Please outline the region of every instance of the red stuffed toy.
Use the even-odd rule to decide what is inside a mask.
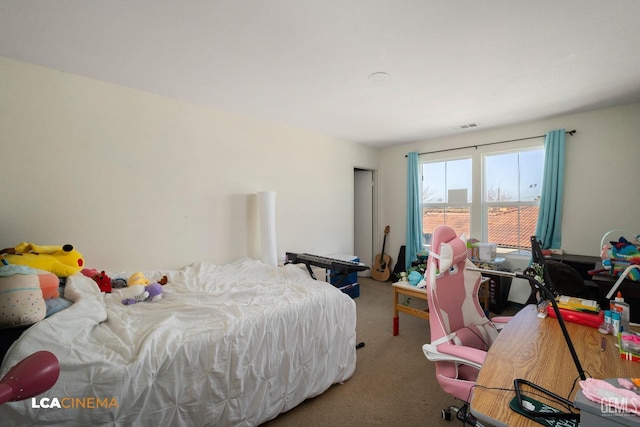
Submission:
[[[86,276],[91,278],[95,281],[99,288],[101,292],[110,293],[112,292],[112,288],[111,281],[110,277],[103,271],[99,272],[95,269],[84,269],[80,271]]]

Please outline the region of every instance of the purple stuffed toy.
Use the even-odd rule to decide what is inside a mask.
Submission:
[[[144,287],[144,292],[140,295],[134,298],[126,298],[122,300],[122,304],[127,305],[132,305],[144,301],[150,301],[154,302],[162,299],[162,293],[163,293],[161,284],[157,283],[153,283]]]
[[[149,294],[147,301],[158,301],[163,298],[162,297],[163,292],[162,287],[159,283],[153,283],[146,286],[146,290]]]

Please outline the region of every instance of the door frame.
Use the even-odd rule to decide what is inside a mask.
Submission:
[[[354,231],[353,244],[355,255],[362,257],[361,261],[370,266],[373,264],[376,252],[376,246],[379,239],[378,222],[378,175],[377,170],[369,168],[353,166],[354,176]],[[356,179],[358,174],[365,176],[370,174],[371,180],[371,194],[370,207],[368,201],[364,200],[359,200],[356,193],[358,189],[356,188],[357,184]],[[367,216],[371,221],[371,230],[359,230],[356,224],[358,220],[358,215],[362,214],[365,211]],[[370,270],[366,270],[358,273],[359,276],[370,277]],[[358,254],[359,251],[365,251],[362,245],[366,246],[366,250],[367,254]],[[368,232],[370,235],[361,235]]]

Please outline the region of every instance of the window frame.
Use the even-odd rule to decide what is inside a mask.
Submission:
[[[541,167],[544,168],[544,144],[538,145],[527,148],[514,149],[508,150],[499,150],[483,153],[481,158],[483,169],[482,180],[482,195],[483,199],[482,201],[483,219],[482,223],[483,229],[482,231],[483,241],[489,241],[489,222],[488,220],[490,208],[501,207],[518,207],[519,213],[523,207],[540,206],[540,199],[536,200],[519,201],[499,201],[491,202],[487,200],[486,175],[483,171],[487,168],[486,164],[488,156],[506,155],[516,153],[518,154],[535,151],[542,151],[542,163]],[[530,247],[529,236],[519,236],[520,247],[514,248],[510,246],[501,246],[504,252],[513,251],[519,251]],[[518,167],[518,188],[521,189],[520,179],[522,179],[521,171],[519,162]],[[540,191],[542,191],[542,182],[540,182]],[[520,233],[521,228],[517,229]]]
[[[474,182],[472,174],[471,181],[471,202],[466,202],[450,203],[448,200],[448,195],[445,191],[445,197],[447,200],[443,202],[424,202],[421,196],[420,209],[423,214],[426,207],[439,208],[446,210],[448,208],[465,208],[469,209],[470,233],[472,229],[471,224],[471,220],[473,216],[473,209],[474,191],[473,186]],[[471,160],[472,171],[474,170],[473,165],[474,159],[469,155],[462,155],[460,156],[450,157],[443,159],[428,161],[420,161],[419,169],[420,171],[420,193],[423,194],[425,181],[423,171],[424,171],[423,166],[429,163],[436,163],[449,162],[461,160]],[[423,233],[430,233],[434,230],[427,231],[423,229]],[[431,245],[427,243],[427,248]]]
[[[464,148],[454,151],[440,151],[436,153],[421,154],[419,161],[420,171],[420,190],[422,195],[424,180],[422,164],[455,160],[470,157],[472,161],[472,184],[470,208],[470,230],[471,236],[484,242],[488,240],[488,216],[489,204],[485,200],[485,156],[537,150],[542,149],[544,154],[544,137],[501,143],[499,148],[492,144],[480,145],[474,147]],[[500,204],[527,206],[539,206],[540,200],[535,201],[517,202],[491,202],[493,206]],[[510,252],[517,253],[523,250],[503,246],[501,252],[506,253]],[[422,213],[425,206],[434,204],[424,204],[421,199],[420,207]],[[430,233],[434,230],[423,230],[423,233]],[[544,167],[544,161],[540,167]],[[441,205],[447,207],[447,203]]]

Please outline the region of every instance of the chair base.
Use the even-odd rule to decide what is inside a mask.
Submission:
[[[484,427],[469,411],[469,405],[465,402],[461,407],[451,406],[442,410],[441,413],[442,419],[448,421],[452,421],[452,412],[456,413],[456,419],[466,425],[480,427]]]

